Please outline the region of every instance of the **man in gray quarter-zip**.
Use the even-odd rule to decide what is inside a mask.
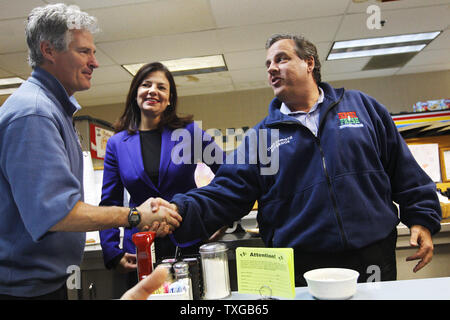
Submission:
[[[89,89],[93,72],[98,66],[92,34],[97,30],[96,19],[74,6],[56,4],[33,9],[28,18],[26,29],[27,42],[29,47],[29,62],[33,70],[30,78],[10,96],[0,109],[0,299],[67,299],[67,291],[65,287],[69,266],[80,266],[85,244],[85,232],[114,227],[130,227],[147,228],[155,222],[161,223],[157,233],[164,235],[179,224],[180,217],[175,213],[165,212],[152,212],[150,198],[135,210],[121,207],[97,207],[83,203],[83,164],[82,151],[73,125],[72,116],[80,107],[73,96],[75,92]]]

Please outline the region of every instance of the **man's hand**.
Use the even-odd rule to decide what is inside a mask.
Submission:
[[[117,271],[121,273],[126,273],[137,270],[136,259],[136,254],[126,253],[125,253],[123,257],[121,259],[119,263],[116,268]]]
[[[151,231],[156,232],[156,237],[164,237],[172,233],[172,230],[170,226],[165,222],[154,221],[152,225],[150,226],[146,226],[142,227],[141,231]]]
[[[182,220],[181,216],[174,210],[175,206],[169,204],[169,206],[164,205],[160,205],[160,203],[164,204],[166,201],[160,198],[154,199],[155,198],[150,198],[147,200],[137,208],[141,213],[141,222],[137,228],[142,231],[147,231],[151,228],[153,232],[156,228],[157,235],[161,236],[169,233],[179,226]],[[156,223],[157,221],[159,225]]]
[[[126,292],[124,294],[121,298],[121,300],[145,300],[156,290],[163,284],[167,277],[168,272],[166,268],[158,266],[151,274],[144,279],[140,281],[133,287]]]
[[[152,212],[157,213],[161,206],[162,207],[167,208],[169,211],[178,213],[177,205],[173,204],[172,204],[165,200],[161,198],[151,198],[151,203]],[[154,222],[151,228],[150,227],[150,231],[155,231],[156,233],[156,237],[163,237],[167,235],[172,233],[174,229],[170,226],[166,224],[168,223],[162,222],[160,225],[159,222]]]
[[[406,258],[406,261],[416,260],[421,259],[414,268],[412,272],[417,272],[430,262],[432,259],[433,253],[433,249],[434,249],[430,231],[426,228],[422,226],[418,225],[413,225],[410,229],[411,236],[410,237],[410,245],[414,247],[419,247],[418,251],[414,254]]]
[[[159,198],[150,198],[152,199],[151,204],[153,213],[158,211],[160,206],[170,209],[178,213],[178,209],[176,205],[169,202],[163,199],[158,197]]]
[[[145,226],[142,231],[156,231],[156,237],[163,237],[173,232],[174,228],[165,222],[161,222],[155,221],[151,227]],[[160,207],[168,209],[171,213],[175,212],[178,214],[177,206],[161,198],[151,198],[150,204],[151,206],[152,212],[156,213],[159,211]]]

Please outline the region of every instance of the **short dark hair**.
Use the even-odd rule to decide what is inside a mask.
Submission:
[[[136,74],[131,82],[125,105],[125,109],[121,117],[116,122],[114,125],[115,132],[126,130],[130,133],[135,133],[138,129],[141,119],[141,112],[136,100],[138,89],[144,79],[151,73],[158,71],[162,71],[169,82],[170,87],[169,104],[161,116],[161,120],[159,124],[158,128],[162,128],[164,126],[174,129],[185,127],[189,123],[193,122],[193,116],[190,115],[183,117],[178,116],[176,112],[178,99],[175,81],[173,76],[166,66],[159,62],[152,62],[141,67]]]
[[[311,42],[304,38],[303,36],[290,34],[274,34],[267,40],[265,48],[268,49],[277,41],[285,39],[289,39],[293,40],[296,46],[296,52],[299,58],[303,60],[308,59],[312,57],[314,59],[315,65],[313,72],[313,78],[318,85],[321,81],[321,65],[318,54],[316,46]]]

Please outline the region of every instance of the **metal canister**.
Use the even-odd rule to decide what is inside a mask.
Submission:
[[[200,258],[199,256],[197,257],[191,257],[183,258],[183,260],[181,261],[188,263],[189,267],[189,271],[191,279],[192,285],[193,300],[200,300],[203,294],[203,290],[202,275],[200,263]]]
[[[225,244],[219,243],[208,243],[200,247],[200,253],[202,261],[203,279],[204,292],[203,299],[219,299],[227,297],[231,294],[229,278],[228,259],[227,253],[228,249]]]
[[[174,271],[176,280],[182,282],[188,294],[188,299],[191,300],[193,299],[192,288],[192,284],[189,272],[189,266],[187,262],[179,261],[181,262],[176,262],[173,266]]]

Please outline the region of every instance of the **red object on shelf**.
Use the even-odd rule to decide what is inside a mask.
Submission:
[[[156,233],[151,231],[146,232],[139,232],[132,235],[132,240],[136,247],[137,261],[137,265],[138,279],[139,281],[150,275],[153,270],[154,249],[153,245],[155,238]]]

